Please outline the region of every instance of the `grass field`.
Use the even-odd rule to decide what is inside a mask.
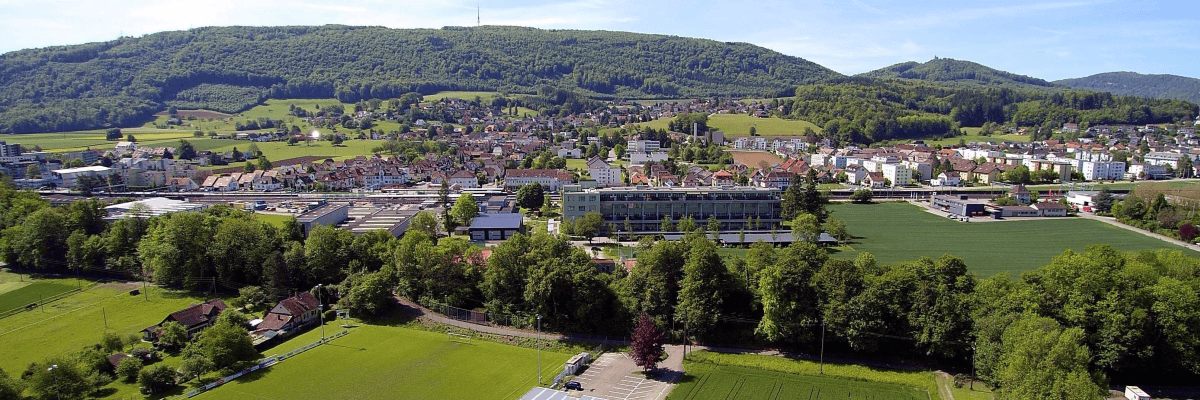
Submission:
[[[804,135],[805,128],[810,128],[818,134],[823,129],[810,122],[799,120],[787,120],[779,118],[759,118],[744,114],[718,114],[709,116],[708,126],[725,133],[727,138],[731,136],[749,136],[750,127],[755,127],[756,133],[761,136],[800,136]],[[666,129],[673,118],[663,118],[640,124],[648,128],[659,129]]]
[[[987,142],[991,141],[1000,142],[1029,142],[1031,137],[1028,135],[1019,135],[1015,134],[1007,135],[1001,135],[981,136],[977,134],[978,128],[973,131],[967,130],[968,134],[963,136],[940,139],[930,139],[924,140],[925,144],[931,146],[939,145],[948,146],[957,145],[961,140],[967,143],[976,142]],[[963,128],[966,130],[971,128]]]
[[[129,296],[127,287],[111,285],[102,285],[47,305],[44,313],[39,309],[22,313],[0,320],[0,368],[6,371],[23,371],[29,363],[40,361],[52,356],[70,353],[99,342],[103,333],[109,332],[125,335],[135,333],[148,326],[158,323],[168,314],[205,300],[200,297],[162,290],[152,287],[149,301],[143,296]]]
[[[278,228],[282,228],[286,222],[290,219],[294,218],[294,215],[274,214],[255,213],[255,215],[260,221],[268,223]]]
[[[832,257],[851,258],[863,251],[872,253],[881,264],[891,264],[918,259],[924,256],[936,258],[944,254],[950,254],[964,259],[970,271],[984,277],[1007,271],[1015,274],[1049,264],[1053,257],[1068,249],[1080,251],[1093,244],[1110,244],[1119,251],[1132,251],[1162,249],[1178,249],[1191,256],[1200,256],[1200,254],[1182,247],[1097,221],[1075,218],[1048,219],[1029,221],[978,222],[964,223],[927,213],[920,207],[904,203],[885,203],[872,205],[838,204],[831,205],[832,217],[846,222],[850,234],[856,238]]]
[[[801,120],[790,120],[778,118],[760,118],[745,114],[720,114],[710,116],[708,120],[709,126],[723,132],[728,136],[749,136],[749,128],[754,127],[758,136],[804,136],[806,128],[811,129],[816,133],[822,132],[822,128],[810,122]]]
[[[861,366],[825,364],[824,375],[818,375],[818,363],[771,356],[722,354],[700,351],[689,355],[684,362],[686,376],[668,396],[669,400],[752,399],[887,399],[924,400],[937,397],[935,375],[927,372],[910,372],[879,370]]]
[[[84,131],[80,132],[28,134],[5,136],[0,138],[10,143],[18,143],[31,150],[40,145],[43,151],[53,152],[59,152],[83,150],[87,148],[107,150],[114,148],[117,141],[106,141],[104,131]],[[134,135],[139,145],[156,146],[164,146],[171,145],[161,143],[178,143],[178,139],[191,137],[191,131],[185,132],[170,130],[133,128],[121,130],[125,133]]]
[[[755,151],[729,150],[728,153],[731,154],[734,160],[752,168],[759,168],[759,164],[761,161],[765,161],[770,165],[777,163],[782,163],[784,160],[774,154],[764,151]]]
[[[37,303],[41,299],[51,297],[59,294],[64,293],[76,288],[76,286],[58,283],[40,282],[34,282],[17,289],[0,294],[0,311],[6,311],[33,303]]]
[[[403,328],[366,325],[352,329],[350,334],[258,373],[250,375],[201,395],[203,400],[260,398],[329,398],[352,399],[391,398],[400,399],[514,399],[536,385],[538,356],[535,350],[476,340],[469,344],[448,342],[446,334]],[[545,379],[552,379],[570,355],[542,351],[541,357]],[[288,341],[300,344],[311,342],[301,337]],[[267,353],[283,353],[287,349],[273,349]],[[305,335],[312,336],[315,330]]]

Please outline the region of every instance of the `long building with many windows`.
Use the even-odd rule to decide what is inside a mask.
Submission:
[[[606,231],[609,224],[616,224],[618,231],[624,231],[627,219],[634,232],[659,232],[665,217],[669,217],[675,226],[685,217],[691,217],[698,226],[706,226],[710,217],[715,217],[721,224],[721,230],[758,229],[770,229],[781,224],[781,189],[740,186],[728,186],[693,188],[673,187],[622,187],[591,189],[583,189],[577,185],[570,185],[565,188],[563,196],[563,220],[569,222],[581,217],[590,212],[599,212],[603,218]]]

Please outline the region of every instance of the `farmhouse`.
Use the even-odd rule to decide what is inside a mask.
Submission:
[[[299,329],[305,327],[318,321],[319,313],[321,309],[320,303],[311,293],[303,292],[298,295],[282,300],[265,315],[262,322],[256,328],[255,333],[276,332],[276,335],[287,336]]]
[[[161,333],[161,326],[168,322],[176,322],[183,326],[187,331],[190,338],[215,322],[218,315],[226,309],[227,305],[221,299],[213,299],[201,304],[194,305],[186,309],[175,312],[169,315],[160,323],[146,328],[142,330],[144,340],[152,342],[156,341]]]

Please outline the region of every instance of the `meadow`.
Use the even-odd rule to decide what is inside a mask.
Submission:
[[[387,398],[420,399],[515,399],[537,383],[538,351],[475,339],[469,344],[448,341],[445,333],[386,326],[364,325],[350,329],[350,334],[297,356],[263,371],[252,374],[201,395],[202,400],[259,398],[331,398],[354,399]],[[570,355],[543,351],[541,355],[544,379],[552,379]],[[313,330],[287,343],[306,344],[318,337],[320,330]],[[289,350],[281,347],[265,352],[270,354],[281,353]]]
[[[829,206],[832,218],[845,221],[849,232],[854,238],[851,242],[838,248],[833,258],[851,258],[862,252],[871,252],[880,264],[892,264],[926,257],[937,258],[946,253],[962,258],[972,272],[984,277],[1003,272],[1018,274],[1050,263],[1054,257],[1069,249],[1083,252],[1087,246],[1095,244],[1110,244],[1119,251],[1132,251],[1166,249],[1182,250],[1188,256],[1200,256],[1198,252],[1098,221],[1076,218],[1050,218],[1039,220],[964,223],[929,213],[920,207],[905,203],[882,203],[878,204],[834,204]]]
[[[701,351],[690,354],[684,362],[685,376],[667,398],[671,400],[748,399],[888,399],[923,400],[934,398],[937,389],[934,374],[926,372],[891,371],[853,365],[825,364],[823,375],[819,373],[818,363],[773,356],[723,354]]]
[[[138,285],[106,284],[86,290],[45,306],[44,311],[40,308],[20,313],[0,320],[0,370],[21,372],[32,362],[39,362],[49,357],[75,352],[99,342],[104,333],[115,333],[123,336],[137,333],[144,328],[158,323],[170,313],[204,301],[202,297],[149,287],[150,293],[149,299],[142,295],[132,296],[127,292],[134,288],[142,290]]]
[[[41,299],[52,297],[56,295],[64,293],[76,288],[76,286],[59,283],[41,282],[33,282],[18,288],[0,294],[0,311],[6,311],[34,303],[38,303]]]
[[[778,118],[760,118],[745,114],[715,114],[708,117],[708,127],[724,132],[728,141],[730,137],[749,136],[749,128],[755,127],[757,135],[766,137],[777,136],[804,136],[806,128],[812,129],[815,133],[820,133],[822,128],[810,122],[801,120],[789,120]],[[661,118],[639,125],[649,128],[658,129],[666,129],[673,118]]]

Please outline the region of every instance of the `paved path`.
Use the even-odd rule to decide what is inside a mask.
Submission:
[[[1121,223],[1112,217],[1104,217],[1096,215],[1092,213],[1084,212],[1077,214],[1082,218],[1090,219],[1108,223],[1108,224],[1155,238],[1196,251],[1200,252],[1200,246],[1193,243],[1184,242],[1170,237],[1141,229]]]
[[[426,318],[442,324],[454,326],[462,328],[491,334],[531,338],[539,338],[551,340],[562,340],[568,337],[560,334],[544,332],[539,333],[535,331],[518,330],[513,328],[484,325],[449,318],[436,313],[425,308],[406,298],[397,296],[400,307],[407,312],[416,316]]]

